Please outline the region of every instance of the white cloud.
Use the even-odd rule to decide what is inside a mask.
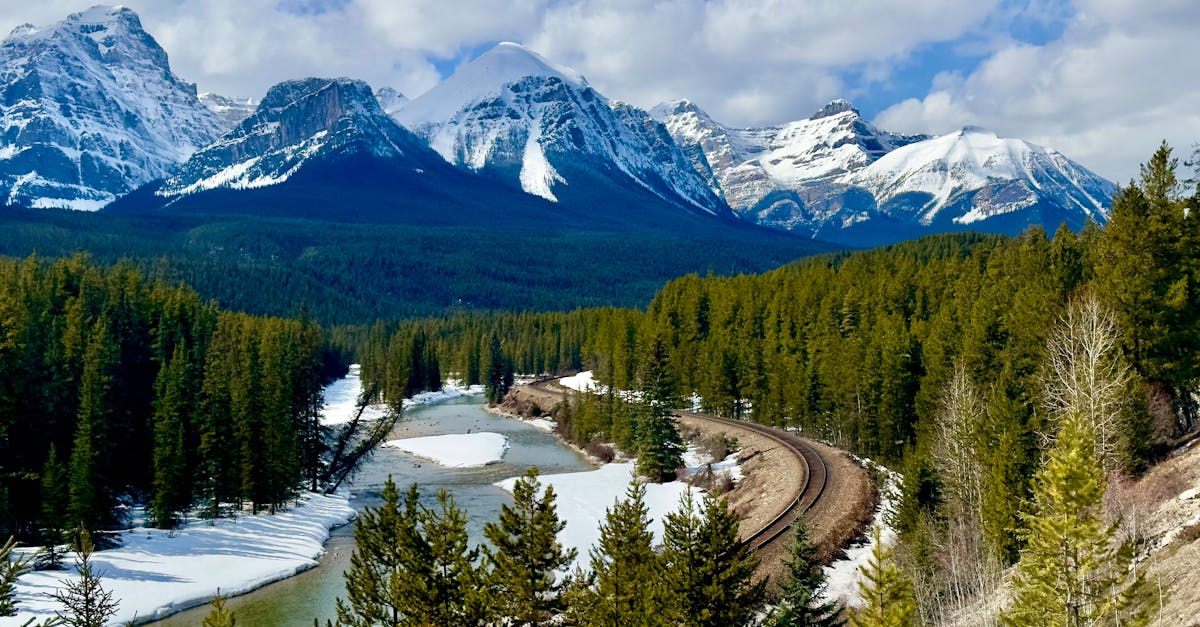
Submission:
[[[1058,149],[1108,178],[1124,182],[1137,174],[1137,165],[1148,158],[1163,138],[1185,153],[1200,137],[1200,56],[1194,53],[1197,30],[1200,26],[1200,4],[1190,0],[1138,3],[1111,0],[1078,1],[1077,12],[1060,39],[1039,47],[1014,43],[995,52],[965,78],[940,82],[923,98],[905,100],[882,112],[875,121],[882,126],[902,131],[942,133],[967,123],[989,126],[1002,135],[1020,137]]]

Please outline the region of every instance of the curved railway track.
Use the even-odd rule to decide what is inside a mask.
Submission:
[[[690,412],[676,411],[677,415],[723,424],[756,432],[776,442],[797,455],[805,469],[805,480],[797,489],[797,495],[784,510],[780,512],[767,524],[743,540],[758,550],[776,541],[788,531],[797,517],[809,511],[824,494],[828,476],[828,466],[820,453],[801,438],[789,432],[760,424]]]
[[[824,495],[828,480],[828,465],[819,451],[794,433],[755,423],[687,411],[675,411],[675,415],[729,426],[738,429],[753,431],[777,443],[786,450],[792,452],[800,461],[805,471],[804,481],[795,487],[795,497],[765,525],[745,538],[744,542],[759,550],[775,542],[785,535],[797,518],[812,509]],[[553,379],[534,381],[531,386],[561,398],[566,390],[555,383]]]

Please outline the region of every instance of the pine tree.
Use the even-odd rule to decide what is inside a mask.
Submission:
[[[112,592],[104,590],[100,575],[93,570],[91,556],[94,549],[90,534],[85,528],[76,528],[77,539],[75,545],[78,578],[63,580],[64,588],[55,591],[52,595],[58,602],[64,606],[64,610],[55,613],[68,627],[104,627],[118,609],[118,603],[114,598]]]
[[[213,608],[210,612],[202,621],[202,627],[236,627],[237,623],[236,618],[233,612],[225,607],[226,599],[219,594],[209,603]]]
[[[422,624],[435,625],[477,625],[485,616],[485,602],[480,591],[482,575],[476,566],[479,550],[469,544],[466,515],[456,506],[452,497],[444,489],[438,492],[436,509],[423,509],[419,516],[421,534],[428,546],[428,562],[429,572],[424,600],[425,606],[421,617]]]
[[[16,546],[15,538],[10,537],[0,548],[0,617],[15,616],[17,612],[15,597],[15,585],[18,578],[30,570],[32,558],[28,557],[13,556],[13,550]]]
[[[492,546],[484,548],[486,560],[490,568],[489,578],[493,605],[491,612],[493,619],[510,621],[515,625],[547,625],[561,608],[560,595],[568,583],[567,578],[560,578],[557,573],[572,563],[577,555],[575,549],[563,549],[556,536],[566,525],[557,516],[553,486],[540,490],[537,469],[532,468],[513,485],[513,505],[502,505],[499,521],[485,524],[484,534]]]
[[[663,592],[658,584],[661,574],[660,560],[653,548],[653,534],[650,529],[649,511],[645,503],[645,486],[635,482],[627,490],[626,497],[607,510],[605,522],[601,524],[599,543],[589,551],[594,582],[588,589],[589,598],[587,612],[578,612],[581,624],[598,627],[605,626],[638,625],[642,626],[665,625]]]
[[[656,482],[673,479],[675,471],[683,465],[682,456],[684,449],[683,441],[674,421],[670,416],[651,408],[649,415],[643,417],[636,430],[638,456],[636,466],[638,474]]]
[[[859,593],[865,605],[850,612],[850,624],[854,627],[908,627],[917,625],[916,605],[911,584],[892,560],[893,551],[882,542],[880,527],[876,526],[873,532],[873,544],[871,557],[868,563],[859,568],[860,578],[858,583]]]
[[[355,549],[351,559],[351,569],[345,573],[347,600],[337,600],[338,624],[347,627],[397,626],[421,624],[423,606],[431,573],[429,552],[418,532],[419,500],[416,485],[412,485],[402,499],[390,475],[380,496],[384,502],[380,506],[366,509],[358,518],[355,531]]]
[[[663,581],[675,596],[668,611],[672,620],[689,627],[710,627],[748,625],[753,620],[765,594],[765,581],[753,582],[757,559],[749,546],[738,539],[738,518],[729,510],[727,499],[707,496],[699,510],[689,490],[684,496],[679,509],[667,515],[664,521]]]
[[[1034,512],[1024,516],[1026,546],[1022,553],[1013,582],[1013,604],[1002,616],[1003,623],[1014,626],[1057,625],[1072,627],[1101,624],[1134,626],[1148,624],[1150,611],[1149,591],[1143,572],[1134,568],[1134,547],[1131,541],[1116,542],[1116,527],[1104,524],[1102,499],[1107,485],[1102,465],[1095,455],[1094,436],[1086,419],[1077,415],[1063,420],[1056,440],[1034,481]]]
[[[808,523],[798,518],[794,524],[794,536],[783,580],[780,585],[777,607],[768,614],[764,624],[769,627],[840,627],[845,622],[841,617],[842,607],[835,601],[821,601],[826,585],[826,578],[817,559],[817,549],[810,539]]]

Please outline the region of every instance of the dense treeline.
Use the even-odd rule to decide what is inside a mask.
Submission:
[[[600,541],[585,557],[562,545],[557,537],[565,523],[558,517],[554,487],[540,485],[534,468],[513,483],[513,503],[503,505],[497,520],[484,524],[485,545],[471,545],[465,515],[445,491],[439,493],[433,506],[422,504],[415,483],[403,495],[389,479],[382,493],[383,505],[366,510],[356,526],[356,545],[346,577],[346,598],[337,602],[337,626],[410,625],[682,625],[730,627],[753,624],[762,603],[765,584],[753,578],[758,559],[749,546],[738,541],[738,519],[724,498],[709,496],[699,499],[687,492],[678,510],[664,516],[661,550],[656,550],[643,485],[634,483],[623,501],[613,504],[600,526]],[[591,570],[563,575],[578,556]]]
[[[84,249],[101,265],[109,266],[129,258],[148,277],[170,283],[184,282],[207,299],[216,299],[224,309],[259,315],[292,317],[305,307],[322,324],[356,324],[375,319],[438,315],[448,310],[477,311],[531,309],[564,311],[580,307],[643,306],[664,282],[688,272],[759,272],[832,247],[803,238],[715,228],[708,234],[682,234],[668,230],[587,231],[523,228],[344,223],[256,216],[125,215],[45,209],[0,208],[0,255],[63,258]]]
[[[82,255],[50,264],[36,258],[0,261],[0,534],[56,542],[65,528],[105,529],[121,523],[118,501],[142,500],[156,525],[173,526],[180,512],[200,504],[209,515],[220,515],[224,506],[248,503],[253,509],[272,508],[291,497],[299,483],[320,473],[322,384],[333,365],[325,362],[325,334],[311,321],[260,318],[223,312],[187,288],[148,282],[128,264],[102,269]]]

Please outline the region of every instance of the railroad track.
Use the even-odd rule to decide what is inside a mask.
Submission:
[[[796,497],[768,523],[743,540],[757,551],[783,538],[797,518],[805,514],[816,505],[824,494],[828,479],[828,467],[820,453],[801,438],[793,433],[760,424],[687,411],[675,411],[676,415],[730,426],[735,428],[753,431],[778,443],[800,460],[805,470],[804,482],[796,489]],[[555,383],[553,379],[537,380],[531,385],[545,392],[561,397],[566,390]]]
[[[798,490],[797,495],[784,510],[780,512],[767,524],[743,540],[757,551],[778,540],[790,529],[796,518],[806,513],[817,503],[824,493],[827,484],[828,468],[819,452],[799,437],[789,432],[760,424],[692,412],[676,411],[677,415],[723,424],[756,432],[776,442],[797,455],[805,469],[805,480]]]

